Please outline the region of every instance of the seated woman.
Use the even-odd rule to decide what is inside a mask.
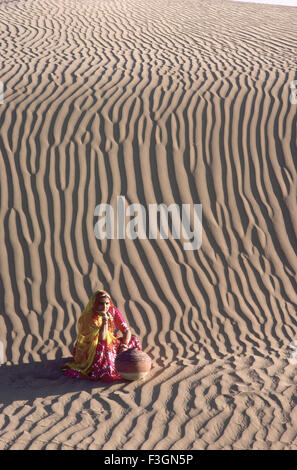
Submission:
[[[87,378],[93,380],[98,380],[102,379],[106,381],[122,380],[122,378],[115,369],[114,365],[117,354],[128,349],[137,348],[141,351],[141,347],[137,337],[132,336],[128,325],[124,320],[122,314],[113,304],[110,296],[106,291],[100,290],[93,294],[78,321],[78,336],[74,347],[73,358],[73,362],[65,364],[62,368],[66,376],[76,378]],[[122,333],[122,337],[113,334],[116,326]]]

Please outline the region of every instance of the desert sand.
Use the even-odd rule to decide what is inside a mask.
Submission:
[[[296,238],[297,230],[296,207],[297,107],[291,82],[296,79],[297,8],[243,3],[221,0],[88,0],[0,0],[2,101],[0,105],[0,338],[3,354],[0,370],[0,449],[153,449],[157,450],[230,449],[297,449],[297,365],[291,343],[297,339]],[[106,288],[142,343],[142,348],[152,359],[152,370],[143,381],[107,383],[69,379],[61,374],[60,366],[71,358],[78,319],[91,294],[98,288]],[[199,249],[185,250],[181,238],[97,239],[94,233],[95,207],[106,202],[114,208],[119,195],[125,196],[126,204],[179,204],[202,204],[202,244]]]

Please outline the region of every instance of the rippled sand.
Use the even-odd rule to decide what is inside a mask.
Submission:
[[[0,79],[4,85],[4,101],[0,106],[0,338],[5,353],[0,370],[0,449],[297,449],[297,371],[290,343],[297,338],[296,239],[296,210],[297,104],[290,103],[291,82],[297,78],[296,65],[297,18],[294,8],[210,0],[190,1],[125,0],[117,1],[33,0],[0,1],[0,52],[2,65]],[[59,366],[71,356],[79,314],[95,288],[106,288],[153,360],[153,369],[144,381],[109,384],[69,380],[60,373]],[[94,208],[102,202],[116,207],[117,196],[124,195],[127,204],[203,204],[203,236],[200,250],[185,250],[181,239],[96,240]]]

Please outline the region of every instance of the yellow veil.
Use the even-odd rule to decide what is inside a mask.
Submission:
[[[95,321],[93,315],[93,308],[97,295],[101,293],[105,293],[108,295],[105,291],[97,290],[90,298],[78,321],[78,333],[73,360],[73,362],[64,364],[61,369],[65,370],[71,368],[85,375],[88,375],[93,363],[98,343],[99,333],[102,323],[102,319],[99,315]],[[116,339],[110,331],[108,331],[106,340],[108,345]],[[112,301],[110,306],[113,306]]]

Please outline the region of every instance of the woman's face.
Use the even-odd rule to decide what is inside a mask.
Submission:
[[[100,313],[107,313],[109,309],[110,305],[110,300],[108,296],[101,296],[98,303],[98,309]]]

